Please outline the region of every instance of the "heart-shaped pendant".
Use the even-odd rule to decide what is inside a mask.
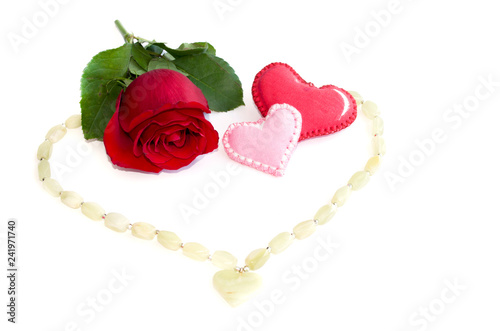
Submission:
[[[262,115],[266,116],[270,106],[275,104],[284,103],[288,104],[299,110],[302,116],[302,128],[300,140],[323,135],[327,135],[339,131],[347,127],[357,118],[357,107],[356,102],[349,92],[332,85],[326,85],[318,88],[302,79],[298,73],[289,65],[282,63],[272,63],[260,71],[255,78],[252,89],[254,101]]]
[[[260,288],[262,284],[262,279],[260,275],[252,272],[241,272],[230,269],[222,270],[216,273],[213,278],[213,286],[223,298],[226,301],[233,307],[237,306],[250,298],[254,292]]]
[[[302,121],[300,112],[290,105],[284,104],[278,104],[271,107],[266,117],[254,122],[248,122],[232,123],[224,135],[223,140],[224,148],[229,157],[238,162],[264,172],[277,176],[282,176],[290,158],[298,142],[301,130]]]

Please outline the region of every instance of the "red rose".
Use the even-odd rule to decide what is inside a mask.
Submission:
[[[204,113],[210,113],[207,102],[201,90],[197,87],[184,75],[176,71],[164,69],[157,69],[144,74],[135,79],[118,98],[115,113],[105,129],[103,138],[106,150],[113,164],[123,167],[158,173],[163,169],[176,170],[190,164],[197,156],[211,152],[218,147],[218,134],[210,123],[204,117]]]

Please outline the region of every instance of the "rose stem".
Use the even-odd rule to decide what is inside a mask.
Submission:
[[[115,24],[117,28],[120,32],[126,43],[132,43],[134,36],[128,33],[119,20],[115,20]]]
[[[119,20],[115,20],[115,24],[118,29],[120,32],[126,43],[133,43],[134,38],[135,39],[142,43],[145,42],[149,43],[150,44],[154,43],[154,41],[150,41],[143,38],[138,37],[133,35],[133,34],[128,33],[126,29],[124,27]]]

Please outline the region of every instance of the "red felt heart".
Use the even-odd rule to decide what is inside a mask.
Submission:
[[[270,107],[275,104],[288,104],[296,108],[302,114],[302,128],[300,140],[323,135],[327,135],[339,131],[347,127],[357,118],[357,107],[355,99],[347,91],[332,85],[326,85],[318,88],[302,79],[294,69],[285,63],[272,63],[260,71],[255,78],[252,89],[254,101],[262,115],[265,117]]]

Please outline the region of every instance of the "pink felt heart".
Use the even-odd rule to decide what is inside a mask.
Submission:
[[[284,63],[272,63],[260,71],[255,78],[252,89],[254,101],[262,115],[266,116],[270,105],[281,103],[289,104],[300,111],[302,118],[302,129],[300,140],[318,136],[330,134],[348,127],[357,117],[357,107],[354,98],[346,91],[333,85],[327,85],[317,88],[311,83],[306,82],[293,68]]]
[[[282,176],[290,158],[298,142],[302,125],[302,120],[300,112],[293,107],[287,104],[276,104],[271,107],[268,112],[266,117],[254,122],[243,122],[231,124],[225,133],[223,139],[223,145],[226,152],[230,158],[240,163],[275,176]]]

